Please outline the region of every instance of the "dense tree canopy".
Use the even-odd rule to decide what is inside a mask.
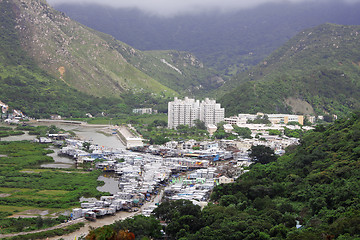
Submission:
[[[251,146],[249,157],[250,157],[252,161],[256,163],[267,164],[267,163],[275,161],[277,158],[273,150],[269,147],[262,145],[256,145],[258,146],[252,145],[254,146]]]

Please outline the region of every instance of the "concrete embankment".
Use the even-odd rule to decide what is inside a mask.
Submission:
[[[139,146],[143,146],[143,139],[134,135],[129,129],[128,126],[123,126],[117,127],[117,135],[122,143],[128,148]]]
[[[29,122],[30,124],[39,123],[46,123],[46,125],[51,124],[65,124],[80,125],[86,127],[108,127],[111,125],[101,124],[90,124],[86,122],[82,121],[65,120],[61,120],[43,119],[37,119],[39,120],[34,120]]]

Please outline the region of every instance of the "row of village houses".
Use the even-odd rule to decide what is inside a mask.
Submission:
[[[160,189],[163,187],[164,198],[172,200],[179,199],[185,199],[190,200],[197,204],[207,200],[210,192],[216,184],[228,183],[234,181],[234,177],[239,176],[239,170],[235,176],[227,176],[223,174],[215,167],[211,165],[209,160],[196,160],[192,158],[182,157],[176,157],[162,158],[164,157],[143,153],[137,153],[132,151],[108,149],[94,145],[90,146],[91,153],[87,153],[83,151],[83,141],[71,139],[65,139],[66,147],[63,147],[60,152],[73,156],[78,160],[87,161],[92,157],[96,158],[101,157],[102,161],[96,163],[96,168],[106,171],[114,171],[119,177],[119,191],[115,194],[111,196],[104,196],[98,201],[81,204],[81,208],[73,209],[72,218],[75,219],[82,217],[92,220],[105,215],[112,214],[119,210],[129,210],[133,207],[139,207],[144,203],[159,193]],[[145,215],[149,215],[157,205],[151,205],[141,211]],[[195,171],[186,174],[190,169]]]

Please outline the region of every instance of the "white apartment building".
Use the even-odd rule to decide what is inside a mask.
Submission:
[[[199,119],[199,115],[200,101],[198,100],[196,101],[187,97],[186,96],[184,100],[179,99],[175,96],[174,101],[168,103],[168,128],[172,128],[171,129],[175,128],[180,125],[186,125],[193,126],[196,119]]]
[[[225,112],[223,107],[222,109],[219,103],[218,105],[215,100],[206,99],[200,102],[199,100],[191,99],[187,97],[183,100],[181,100],[176,97],[175,96],[174,101],[168,103],[168,128],[173,129],[180,125],[187,125],[191,127],[194,126],[194,122],[198,119],[204,122],[206,126],[209,124],[216,124],[224,120],[224,116]]]
[[[225,111],[224,108],[221,108],[221,105],[217,103],[216,102],[215,100],[211,100],[207,98],[201,102],[200,105],[200,120],[204,122],[206,126],[210,124],[216,124],[224,120]]]

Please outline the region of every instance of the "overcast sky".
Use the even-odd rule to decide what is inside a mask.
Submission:
[[[130,7],[134,8],[134,7],[153,14],[157,14],[166,16],[173,15],[181,13],[190,12],[194,13],[202,11],[217,9],[225,11],[230,10],[253,7],[263,3],[270,2],[296,2],[294,3],[302,2],[306,5],[306,2],[320,2],[335,1],[333,0],[47,0],[49,4],[54,6],[55,4],[66,3],[95,3],[117,7]],[[344,1],[349,3],[360,2],[360,0],[336,0],[339,1]]]

